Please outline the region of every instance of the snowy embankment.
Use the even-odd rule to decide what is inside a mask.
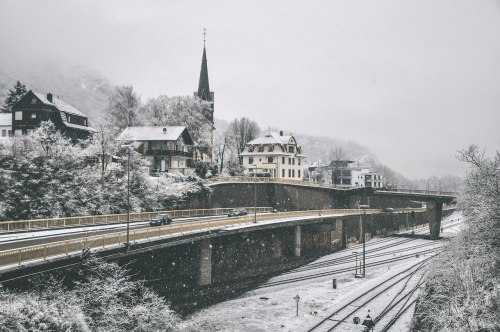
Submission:
[[[183,323],[187,330],[212,331],[307,331],[344,304],[363,293],[368,289],[416,263],[421,262],[432,256],[443,243],[438,241],[397,237],[372,239],[366,243],[366,278],[355,278],[355,258],[353,252],[357,250],[359,258],[362,247],[358,245],[323,257],[311,263],[273,278],[252,291],[248,291],[238,298],[208,307],[188,317]],[[443,220],[444,236],[450,236],[459,226],[457,219],[460,214],[456,213]],[[363,319],[371,309],[374,316],[378,308],[382,306],[383,299],[374,301],[362,308],[355,314]],[[397,331],[406,331],[414,311],[412,306],[393,328]],[[351,318],[336,329],[340,331],[347,330],[358,331],[362,330],[361,325],[354,325]],[[337,282],[337,289],[333,289],[331,281],[335,278]],[[426,228],[419,228],[415,234],[429,230]],[[295,297],[300,296],[298,306],[298,316]],[[386,296],[391,296],[389,291]]]

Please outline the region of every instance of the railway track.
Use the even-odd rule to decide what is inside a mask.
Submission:
[[[308,332],[327,331],[361,331],[363,326],[354,324],[354,319],[355,315],[362,317],[368,312],[368,308],[376,309],[369,313],[375,317],[374,322],[379,322],[392,311],[398,309],[396,315],[391,318],[386,325],[393,324],[411,304],[409,304],[409,299],[414,295],[416,291],[422,284],[422,280],[425,272],[424,268],[433,255],[420,261],[374,286],[334,311],[308,330]],[[392,296],[388,296],[390,291],[394,292]],[[379,303],[386,302],[384,306]],[[378,300],[376,304],[373,301]]]

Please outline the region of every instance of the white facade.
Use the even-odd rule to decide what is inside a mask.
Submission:
[[[12,114],[10,113],[0,113],[0,138],[10,137],[13,136],[12,131]]]
[[[303,171],[304,167],[305,156],[303,155],[300,147],[293,136],[283,136],[282,132],[278,133],[271,132],[267,134],[247,143],[245,149],[240,155],[245,174],[260,173],[267,173],[271,177],[288,179],[301,180],[304,175]]]

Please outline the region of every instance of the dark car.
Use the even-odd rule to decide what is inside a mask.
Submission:
[[[237,216],[243,216],[248,214],[246,210],[247,209],[241,208],[236,208],[229,212],[228,217]]]
[[[149,223],[152,226],[168,225],[171,224],[172,220],[172,218],[167,214],[158,214],[158,215],[151,219]]]

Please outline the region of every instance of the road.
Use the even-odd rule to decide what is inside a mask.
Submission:
[[[4,250],[17,249],[35,245],[52,243],[54,242],[85,238],[96,235],[117,233],[126,230],[126,223],[103,225],[97,226],[77,227],[29,232],[11,233],[0,235],[0,251]],[[177,218],[173,220],[172,224],[178,224],[199,221],[218,220],[224,218],[228,218],[227,215],[222,215],[218,216],[198,217],[181,218]],[[142,229],[151,227],[148,220],[143,222],[136,222],[130,223],[130,231]]]

